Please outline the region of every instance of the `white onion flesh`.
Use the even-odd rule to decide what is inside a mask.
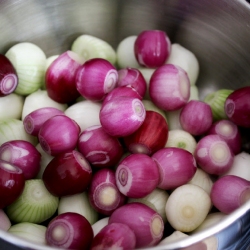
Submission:
[[[25,222],[21,222],[23,223],[18,223],[14,225],[11,226],[8,231],[9,233],[19,237],[26,240],[37,244],[46,245],[45,233],[47,228],[46,226],[33,223]]]
[[[196,57],[192,52],[181,45],[177,43],[173,43],[171,47],[171,52],[169,58],[167,59],[167,63],[174,64],[179,66],[184,69],[187,73],[189,77],[191,86],[192,85],[195,85],[199,74],[199,63]]]
[[[114,49],[105,41],[101,39],[91,35],[83,34],[76,38],[73,43],[70,49],[79,55],[86,60],[88,60],[94,58],[102,58],[107,60],[111,63],[114,64],[116,61],[116,53]]]
[[[6,142],[12,140],[25,140],[35,145],[37,144],[37,138],[26,133],[25,129],[24,128],[23,123],[21,120],[15,119],[9,119],[11,118],[7,119],[0,120],[0,145],[1,145]]]
[[[99,117],[99,113],[101,109],[101,103],[95,102],[88,100],[84,100],[76,103],[72,105],[65,110],[65,115],[77,122],[77,123],[80,127],[82,131],[91,126],[97,125],[101,125]]]
[[[176,242],[182,239],[184,239],[188,237],[189,237],[189,235],[180,231],[177,230],[175,231],[171,234],[162,239],[160,243],[157,245],[159,246],[167,244],[174,242]]]
[[[160,214],[164,222],[168,222],[167,221],[165,210],[165,206],[168,199],[169,195],[165,190],[159,188],[155,188],[151,193],[144,197],[139,199],[131,198],[128,199],[128,203],[135,202],[140,202],[145,204],[146,205],[147,205],[153,209]]]
[[[207,216],[200,226],[193,231],[192,234],[204,230],[213,226],[217,224],[222,221],[222,220],[226,218],[227,215],[221,212],[214,212],[207,215]]]
[[[47,59],[46,57],[45,67],[43,80],[41,85],[41,89],[44,90],[46,89],[45,82],[45,78],[46,72],[49,67],[56,58],[58,58],[59,55],[55,55],[48,57]]]
[[[195,185],[191,184],[186,184],[181,186],[180,186],[173,191],[170,195],[166,204],[166,212],[167,218],[172,227],[176,230],[183,232],[190,232],[196,229],[205,219],[211,207],[211,200],[208,194],[201,188]]]
[[[47,107],[53,107],[63,111],[68,107],[66,106],[68,105],[59,103],[51,99],[48,95],[46,90],[41,90],[39,89],[26,97],[24,102],[22,114],[22,120],[30,113],[35,110],[40,108]]]
[[[139,68],[140,66],[136,59],[134,52],[134,44],[137,37],[138,36],[128,36],[119,43],[116,50],[117,58],[117,63],[120,69],[121,68],[131,67],[134,68]]]
[[[213,181],[210,175],[200,168],[197,168],[196,172],[192,179],[187,183],[191,184],[196,185],[200,187],[204,190],[209,194],[210,194],[212,188],[213,182]]]
[[[86,218],[89,222],[91,225],[97,222],[98,218],[98,214],[92,207],[89,202],[88,198],[88,194],[85,192],[77,194],[66,196],[61,197],[58,207],[58,214],[60,214],[68,212],[74,212],[80,214]]]
[[[200,100],[199,94],[199,90],[197,86],[195,85],[191,85],[190,88],[190,96],[189,100]]]
[[[32,179],[30,180],[26,180],[24,189],[20,196],[11,204],[7,207],[6,212],[8,216],[13,223],[18,223],[27,222],[39,224],[47,220],[52,217],[58,208],[59,198],[52,195],[46,188],[42,180],[38,179]]]
[[[19,43],[13,46],[6,52],[6,56],[12,63],[16,70],[18,76],[19,82],[17,87],[15,93],[25,96],[32,93],[36,91],[41,87],[43,80],[44,76],[44,72],[46,60],[46,56],[42,49],[36,45],[32,43],[26,42],[22,42],[24,43]]]
[[[165,147],[175,147],[182,148],[188,151],[193,154],[195,151],[196,146],[197,144],[196,140],[193,135],[183,130],[179,129],[172,129],[174,130],[170,130],[168,134],[168,139],[166,144]]]
[[[233,163],[229,170],[225,173],[222,175],[235,175],[239,177],[243,178],[249,181],[250,181],[250,170],[249,172],[250,154],[248,153],[243,151],[236,155],[234,157]]]
[[[0,118],[2,119],[11,118],[15,119],[19,119],[21,118],[24,102],[24,97],[15,93],[12,93],[10,94],[0,98]],[[8,107],[8,109],[5,108]]]
[[[157,112],[163,116],[166,120],[167,122],[166,113],[159,108],[150,100],[143,99],[142,102],[146,110],[153,111]]]
[[[51,56],[46,59],[45,68],[45,73],[46,71],[51,64],[55,59],[59,57],[59,55],[54,55],[52,56]]]
[[[93,224],[92,223],[92,227],[94,235],[94,236],[98,234],[102,229],[103,228],[107,225],[108,225],[109,219],[109,217],[105,217],[101,219],[100,219]]]
[[[149,88],[149,84],[151,77],[155,71],[155,69],[149,68],[138,68],[142,74],[144,78],[145,79],[147,84],[147,88],[146,93],[144,99],[150,99],[148,88]]]
[[[42,179],[42,176],[44,171],[48,164],[54,157],[45,152],[42,148],[39,142],[36,146],[36,148],[40,153],[41,154],[40,169],[36,177],[36,179]]]

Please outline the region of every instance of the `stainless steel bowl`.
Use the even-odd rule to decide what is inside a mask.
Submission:
[[[76,37],[84,33],[96,36],[108,42],[115,48],[122,39],[130,35],[136,35],[141,31],[147,29],[161,29],[167,32],[172,42],[178,43],[190,50],[197,56],[200,66],[200,71],[197,83],[201,100],[208,93],[221,88],[230,88],[234,89],[250,84],[250,48],[249,44],[250,38],[250,4],[244,0],[147,0],[69,0],[10,0],[6,1],[2,0],[0,4],[0,52],[4,53],[13,45],[20,42],[33,42],[42,48],[48,56],[61,53],[68,49]],[[202,232],[188,238],[154,249],[183,249],[208,237],[215,237],[218,243],[218,249],[238,249],[246,250],[250,244],[250,201],[218,224]],[[0,249],[53,249],[32,244],[17,238],[0,230]]]

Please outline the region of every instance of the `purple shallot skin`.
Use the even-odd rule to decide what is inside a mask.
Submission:
[[[143,248],[157,245],[163,236],[164,224],[161,216],[151,208],[143,203],[135,202],[131,202],[133,203],[128,203],[120,207],[114,211],[111,215],[109,219],[109,224],[114,223],[121,223],[125,224],[131,228],[134,232],[136,237],[136,248]]]
[[[136,238],[134,233],[126,224],[120,223],[112,223],[107,225],[94,237],[94,238],[92,242],[91,249],[92,250],[104,249],[103,250],[113,249],[130,250],[135,248],[136,242]]]
[[[91,244],[93,237],[93,231],[91,225],[87,219],[83,216],[77,213],[71,212],[67,212],[56,216],[55,218],[51,220],[47,228],[45,236],[48,245],[53,247],[57,247],[67,249],[90,249]]]
[[[16,70],[9,59],[4,55],[2,54],[0,54],[0,66],[1,64],[0,71],[0,97],[8,95],[14,92],[17,87],[18,83],[18,78]]]
[[[97,101],[102,101],[108,93],[114,89],[117,85],[118,75],[116,68],[107,60],[102,58],[95,58],[87,60],[77,71],[76,76],[76,87],[78,91],[82,96],[88,100]]]
[[[184,107],[187,103],[190,97],[190,82],[187,74],[181,67],[171,64],[164,64],[164,65],[156,69],[153,73],[150,79],[149,84],[149,94],[150,98],[154,104],[160,108],[165,111],[173,111],[178,110]]]
[[[238,89],[232,92],[227,98],[225,102],[225,111],[228,118],[237,125],[246,128],[250,128],[250,100],[249,102],[250,96],[250,86],[246,86]]]
[[[158,30],[145,30],[140,33],[137,37],[134,44],[134,50],[135,56],[139,64],[146,67],[151,68],[156,68],[161,66],[165,63],[168,58],[170,54],[171,48],[171,44],[170,40],[168,36],[164,31]]]
[[[126,96],[117,97],[110,100],[104,103],[103,103],[102,107],[100,111],[100,122],[103,128],[106,132],[112,136],[119,137],[123,137],[131,134],[137,130],[142,124],[145,119],[146,115],[146,111],[144,105],[140,99]]]
[[[84,157],[81,153],[75,150],[60,154],[54,157],[48,164],[43,173],[42,178],[46,187],[49,191],[51,193],[55,196],[60,197],[68,195],[72,195],[86,191],[91,182],[92,176],[92,169],[88,161]]]
[[[1,145],[0,150],[0,159],[8,162],[20,168],[23,172],[23,174],[26,180],[30,179],[35,178],[38,173],[40,169],[41,154],[40,153],[34,145],[27,141],[23,140],[13,140],[5,142]]]
[[[47,153],[53,156],[75,149],[77,145],[78,139],[80,132],[80,128],[78,124],[74,120],[70,118],[65,115],[57,115],[52,117],[45,122],[44,122],[39,131],[38,138],[42,148]]]
[[[119,190],[116,183],[115,174],[114,170],[107,168],[103,168],[94,173],[93,177],[88,190],[89,200],[94,209],[101,214],[108,216],[112,214],[116,209],[125,204],[127,197],[119,191]]]
[[[124,152],[123,148],[118,138],[112,136],[105,132],[101,125],[95,125],[83,130],[79,137],[78,142],[78,149],[85,157],[89,161],[93,167],[97,168],[114,167],[118,163],[122,156]]]
[[[250,197],[250,182],[247,180],[241,177],[233,175],[226,175],[222,177],[221,177],[214,182],[210,195],[213,205],[223,213],[228,214],[232,213],[234,211],[248,201],[249,201]]]
[[[45,79],[46,89],[50,98],[57,102],[62,103],[71,103],[75,101],[80,95],[76,88],[75,75],[78,69],[83,63],[83,59],[78,56],[75,52],[71,51],[66,51],[53,61],[49,67],[46,72]]]

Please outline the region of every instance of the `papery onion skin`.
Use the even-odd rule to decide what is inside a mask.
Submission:
[[[108,93],[112,90],[117,86],[118,74],[116,68],[108,61],[104,59],[100,58],[95,58],[87,61],[78,69],[75,77],[76,79],[76,87],[78,91],[82,96],[88,100],[97,101],[102,101],[105,96]]]
[[[144,153],[148,155],[152,154],[158,150],[164,147],[168,139],[168,125],[165,118],[160,114],[156,112],[152,111],[146,111],[146,116],[144,121],[140,127],[132,134],[128,136],[123,138],[125,145],[131,153]]]
[[[134,88],[139,94],[142,98],[144,97],[146,93],[147,85],[146,80],[145,80],[143,75],[142,74],[137,68],[132,68],[129,67],[125,68],[118,70],[118,79],[117,86],[130,86]]]
[[[207,135],[198,141],[194,154],[197,164],[206,172],[213,175],[221,175],[225,173],[229,170],[233,163],[234,155],[225,140],[218,135],[216,135],[210,134],[212,135]]]
[[[228,214],[232,213],[234,211],[250,199],[250,182],[247,180],[238,176],[231,175],[227,175],[222,177],[221,177],[215,181],[212,187],[211,193],[210,196],[213,204],[217,209],[223,213]]]
[[[43,174],[42,178],[47,189],[55,196],[62,197],[60,196],[72,195],[86,191],[91,181],[92,177],[92,169],[88,161],[84,158],[82,154],[75,150],[73,150],[68,152],[60,154],[54,157],[47,166]]]
[[[56,108],[50,107],[42,107],[44,108],[40,108],[33,111],[26,116],[23,121],[24,125],[24,128],[27,133],[34,136],[38,136],[39,131],[44,122],[48,120],[50,118],[56,115],[64,115],[64,113],[63,111]]]
[[[91,250],[96,250],[101,249],[105,250],[112,249],[119,249],[128,250],[135,249],[136,242],[136,238],[134,233],[126,224],[118,223],[112,223],[107,225],[94,237],[94,238],[91,245]]]
[[[78,142],[78,149],[91,164],[93,167],[98,168],[113,167],[118,163],[122,156],[124,152],[123,148],[118,138],[111,136],[107,133],[104,130],[101,125],[95,125],[97,126],[92,126],[82,132],[79,137]]]
[[[18,85],[18,77],[15,69],[11,62],[5,55],[1,54],[0,55],[0,66],[1,64],[0,71],[0,97],[2,97],[10,94],[14,92]]]
[[[191,100],[183,107],[180,113],[180,118],[179,116],[181,126],[184,130],[196,136],[201,135],[208,131],[213,122],[213,118],[211,108],[207,103],[197,100]]]
[[[114,211],[111,215],[109,220],[109,224],[114,223],[121,223],[125,224],[131,228],[134,232],[136,237],[136,248],[140,248],[152,246],[156,245],[161,239],[163,235],[164,225],[163,221],[160,215],[152,209],[146,205],[138,202],[133,202],[124,205]]]
[[[119,164],[116,170],[115,174],[116,182],[117,186],[121,193],[122,193],[128,197],[133,198],[140,198],[144,197],[152,192],[156,188],[158,184],[160,179],[160,175],[156,164],[151,157],[145,154],[131,154],[123,159]]]
[[[77,145],[77,143],[80,131],[80,128],[76,122],[68,117],[64,115],[57,115],[52,117],[45,122],[44,122],[39,131],[38,138],[42,148],[47,153],[54,156],[58,154],[63,153],[69,150],[73,150]]]
[[[158,183],[158,188],[161,188],[165,190],[169,190],[177,188],[177,187],[185,184],[192,179],[196,172],[197,166],[196,161],[193,155],[188,151],[184,149],[172,147],[164,148],[159,150],[152,155],[152,159],[156,162],[159,170],[160,176],[159,185]]]
[[[5,161],[1,160],[0,161],[0,209],[2,209],[11,204],[20,196],[23,191],[25,183],[25,179],[22,170],[14,165]]]
[[[178,66],[171,64],[165,64],[155,70],[150,79],[149,86],[149,95],[154,104],[165,111],[172,111],[177,110],[183,107],[188,101],[190,97],[190,82],[186,72]]]
[[[51,220],[47,228],[46,235],[46,241],[49,246],[58,247],[66,249],[90,249],[91,244],[93,237],[93,232],[92,228],[90,224],[85,217],[81,215],[76,213],[72,213],[68,212],[69,213],[64,213],[56,216],[55,218]]]
[[[109,216],[111,214],[118,208],[123,205],[126,201],[126,196],[121,193],[117,187],[115,178],[115,174],[114,170],[106,168],[103,168],[94,173],[92,180],[89,187],[88,192],[90,202],[94,209],[100,213],[101,214]]]
[[[145,108],[141,100],[137,98],[128,97],[122,96],[124,97],[118,97],[104,103],[100,111],[100,121],[102,126],[106,132],[112,136],[118,137],[122,137],[131,134],[137,130],[142,124],[145,119],[146,115]]]
[[[250,95],[250,86],[246,86],[238,89],[232,92],[227,98],[225,102],[225,111],[228,118],[237,125],[243,127],[250,128],[250,101],[249,103]]]
[[[40,169],[41,154],[40,153],[36,148],[34,145],[27,141],[23,140],[14,140],[3,143],[0,147],[0,159],[8,162],[20,168],[23,172],[24,177],[26,180],[29,179],[35,178],[38,173]]]
[[[137,37],[134,44],[134,50],[135,56],[137,60],[140,65],[145,66],[149,68],[156,68],[162,66],[165,62],[169,56],[171,49],[171,44],[170,40],[168,36],[164,31],[158,30],[145,30],[140,33]]]
[[[57,102],[62,103],[70,103],[80,96],[80,94],[76,88],[75,75],[78,68],[82,65],[83,61],[75,52],[71,51],[67,51],[58,56],[51,64],[47,69],[45,79],[46,89],[50,98]]]

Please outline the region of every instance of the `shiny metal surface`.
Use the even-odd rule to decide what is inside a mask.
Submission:
[[[18,42],[25,41],[33,42],[42,48],[48,56],[59,53],[68,49],[74,39],[79,35],[85,33],[95,35],[109,42],[112,46],[116,47],[119,41],[129,35],[134,35],[145,29],[162,29],[168,32],[172,42],[178,42],[192,51],[197,55],[201,66],[200,76],[197,84],[201,89],[201,97],[211,90],[221,87],[235,88],[240,85],[246,85],[249,80],[250,74],[248,67],[250,63],[250,48],[248,44],[250,36],[250,20],[249,16],[250,6],[245,0],[202,0],[198,1],[192,0],[157,0],[153,1],[135,0],[118,1],[114,0],[68,0],[46,0],[42,1],[36,0],[1,0],[0,5],[0,21],[1,25],[0,52],[4,52],[12,45]]]
[[[168,33],[172,42],[177,42],[194,52],[200,62],[200,72],[197,84],[200,90],[201,100],[207,93],[220,88],[231,88],[235,89],[241,86],[249,85],[250,79],[250,48],[249,44],[250,38],[250,5],[244,0],[153,0],[69,0],[0,0],[0,52],[5,53],[9,47],[17,43],[26,41],[35,43],[43,49],[47,56],[61,53],[69,48],[74,39],[81,34],[91,34],[108,41],[115,49],[119,41],[128,36],[137,34],[144,29],[162,29]],[[249,223],[250,203],[248,203],[216,227],[188,239],[167,246],[163,249],[180,249],[221,231],[230,225],[238,218],[244,216]],[[43,249],[16,238],[0,231],[0,239],[28,249]],[[9,243],[0,243],[0,249],[19,249],[14,246],[10,248]],[[249,229],[246,227],[239,233],[243,234]]]

